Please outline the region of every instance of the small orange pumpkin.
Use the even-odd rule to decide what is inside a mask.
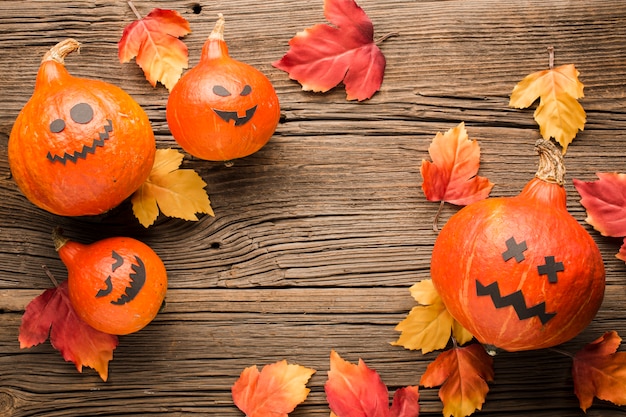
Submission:
[[[64,58],[70,53],[79,49],[79,43],[71,38],[54,46],[43,58],[37,77],[33,94],[16,119],[9,139],[8,156],[12,175],[24,195],[37,206],[55,214],[69,216],[95,215],[103,213],[118,205],[140,187],[151,171],[156,150],[154,135],[147,116],[141,107],[123,90],[104,81],[72,77],[64,66]]]
[[[109,334],[123,335],[138,331],[151,322],[157,314],[163,302],[167,289],[167,275],[165,267],[158,255],[147,245],[135,239],[124,237],[114,237],[105,239],[86,245],[71,241],[56,231],[53,235],[56,250],[68,270],[68,291],[71,303],[78,316],[93,328]]]
[[[432,281],[446,307],[453,317],[482,343],[509,351],[529,350],[550,347],[568,341],[584,329],[594,318],[603,300],[605,280],[605,271],[601,255],[592,237],[567,211],[562,154],[550,141],[540,140],[537,144],[540,162],[536,177],[529,182],[518,196],[486,199],[466,206],[451,217],[441,231],[434,245],[431,262]]]
[[[253,67],[230,57],[223,35],[224,27],[224,19],[221,13],[215,27],[203,47],[199,63],[181,77],[171,91],[168,100],[166,112],[167,121],[172,135],[185,151],[199,158],[212,161],[229,161],[247,156],[259,150],[268,142],[275,131],[280,117],[279,100],[271,83],[264,74]]]

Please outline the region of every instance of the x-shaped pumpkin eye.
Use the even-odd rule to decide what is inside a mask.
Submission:
[[[564,271],[564,264],[561,262],[556,262],[554,256],[544,256],[545,264],[537,266],[539,275],[547,275],[550,283],[557,283],[557,272],[561,272]],[[513,236],[506,241],[507,250],[501,254],[506,262],[513,257],[519,263],[525,259],[523,252],[527,250],[528,248],[525,240],[518,244]]]
[[[231,93],[224,87],[220,85],[215,85],[212,90],[214,94],[215,94],[221,97],[227,97],[231,95]],[[251,86],[247,85],[245,85],[240,94],[242,96],[246,96],[250,94],[252,90]]]
[[[73,121],[80,124],[85,124],[90,122],[93,118],[94,113],[92,107],[87,103],[79,103],[70,108],[70,116]],[[56,119],[50,123],[50,129],[52,133],[58,133],[64,130],[65,126],[65,121],[61,119]]]

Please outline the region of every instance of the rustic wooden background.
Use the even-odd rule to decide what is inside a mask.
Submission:
[[[514,85],[527,74],[548,67],[547,46],[555,46],[557,64],[575,63],[585,86],[586,125],[566,154],[568,206],[582,224],[586,215],[570,179],[594,180],[596,171],[626,171],[626,2],[615,0],[421,1],[363,0],[359,2],[374,22],[376,37],[399,32],[381,45],[388,62],[382,90],[366,103],[347,102],[342,87],[325,94],[309,93],[270,64],[287,52],[289,39],[302,29],[324,21],[322,0],[270,0],[134,1],[142,15],[157,7],[177,10],[190,22],[193,32],[185,38],[193,66],[219,12],[226,16],[226,37],[232,56],[262,70],[275,84],[281,103],[283,119],[270,143],[256,154],[236,162],[234,167],[187,158],[184,166],[198,171],[205,180],[216,216],[193,222],[162,218],[146,231],[133,217],[128,203],[98,218],[62,218],[37,209],[24,198],[10,177],[6,146],[14,119],[31,94],[41,56],[56,42],[71,36],[83,43],[80,55],[73,54],[65,61],[72,75],[106,80],[125,89],[148,111],[160,148],[176,147],[165,121],[166,90],[162,86],[152,89],[135,63],[120,65],[116,47],[125,25],[136,19],[125,1],[79,0],[0,0],[0,197],[0,416],[185,415],[242,416],[231,400],[230,388],[245,367],[286,360],[319,370],[310,381],[311,394],[292,416],[327,416],[329,412],[323,388],[331,349],[353,362],[361,358],[379,373],[391,390],[417,383],[436,353],[426,355],[389,344],[400,335],[393,328],[415,306],[407,288],[429,275],[429,259],[436,235],[430,225],[439,205],[426,201],[421,189],[420,164],[434,135],[465,121],[470,137],[479,141],[482,152],[481,174],[496,183],[491,196],[515,195],[533,175],[537,164],[533,145],[539,134],[531,110],[508,109],[508,97]],[[17,332],[26,303],[51,285],[41,266],[45,265],[60,279],[66,271],[54,250],[49,233],[58,224],[70,238],[86,243],[111,235],[127,235],[146,241],[164,259],[170,278],[167,306],[151,325],[136,334],[121,337],[106,384],[88,367],[80,374],[48,344],[20,351]],[[496,376],[480,416],[581,416],[570,375],[570,359],[552,351],[501,354],[495,358]],[[562,348],[572,353],[610,329],[626,336],[626,265],[614,257],[621,241],[604,238],[585,224],[600,246],[608,270],[605,303],[591,326]],[[436,389],[421,389],[422,416],[442,415]],[[587,416],[626,416],[626,409],[597,400]],[[459,208],[447,205],[441,223]]]

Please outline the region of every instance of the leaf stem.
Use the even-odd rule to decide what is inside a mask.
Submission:
[[[554,348],[549,348],[548,350],[561,354],[570,358],[574,360],[575,356],[569,352],[560,349]]]
[[[374,43],[377,45],[379,45],[388,39],[392,37],[395,37],[401,35],[397,32],[390,32],[377,39]]]
[[[127,1],[127,2],[129,6],[139,20],[143,18],[136,8],[132,2],[133,1],[129,1],[131,0]]]
[[[443,209],[445,203],[442,199],[439,206],[439,207],[434,217],[432,227],[434,232],[438,232],[439,230],[438,225],[438,221]]]
[[[54,284],[54,286],[58,288],[59,287],[59,283],[51,272],[46,265],[42,265],[42,267],[45,273],[53,284]]]
[[[553,69],[554,67],[554,47],[552,46],[547,47],[547,48],[549,56],[549,69]]]

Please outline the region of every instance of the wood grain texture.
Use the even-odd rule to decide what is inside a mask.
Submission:
[[[149,230],[137,224],[127,202],[107,214],[92,218],[61,218],[35,208],[22,195],[10,177],[6,148],[13,121],[30,96],[41,57],[54,43],[71,36],[82,42],[81,52],[65,59],[72,75],[106,80],[125,89],[146,109],[161,148],[176,146],[165,121],[166,89],[150,87],[136,63],[119,64],[116,47],[123,29],[135,17],[125,1],[75,0],[0,1],[0,90],[3,102],[0,117],[0,416],[189,416],[193,415],[242,416],[231,400],[230,388],[244,368],[284,359],[319,370],[310,381],[311,394],[292,416],[329,416],[324,390],[331,348],[352,362],[361,358],[379,372],[391,391],[416,383],[437,353],[424,355],[389,344],[399,336],[394,328],[414,305],[407,288],[429,275],[430,254],[436,235],[430,226],[439,205],[426,201],[421,190],[419,167],[435,134],[465,121],[470,137],[481,145],[481,174],[496,183],[492,196],[515,195],[534,174],[537,161],[532,147],[539,134],[531,110],[508,109],[508,98],[513,86],[527,74],[547,67],[547,46],[555,46],[557,64],[575,63],[585,88],[586,127],[571,144],[566,155],[568,208],[583,225],[586,214],[570,179],[594,180],[596,171],[626,171],[623,146],[626,141],[626,3],[617,0],[423,1],[359,0],[374,23],[376,38],[397,31],[398,35],[380,45],[388,61],[382,90],[365,103],[347,102],[342,86],[322,95],[307,92],[270,64],[287,52],[289,39],[302,29],[324,21],[321,1],[288,0],[170,1],[134,2],[144,15],[154,7],[178,10],[190,23],[192,31],[185,39],[193,66],[219,12],[226,16],[225,36],[232,56],[262,70],[276,86],[283,117],[274,137],[262,150],[230,167],[186,157],[183,166],[196,170],[205,179],[216,217],[204,216],[196,223],[161,217]],[[51,285],[42,269],[43,264],[60,280],[66,272],[53,247],[49,232],[59,224],[70,238],[86,243],[112,235],[128,235],[147,242],[165,261],[170,281],[166,307],[145,330],[121,338],[105,384],[90,368],[79,374],[48,343],[21,351],[16,337],[26,303]],[[499,354],[495,361],[496,376],[480,416],[580,416],[566,357],[552,351]],[[571,353],[610,329],[625,335],[626,265],[614,257],[621,241],[603,237],[586,225],[601,249],[607,269],[606,299],[597,317],[581,335],[561,347]],[[442,415],[436,389],[420,389],[421,416]],[[626,410],[598,400],[586,414],[593,417],[626,415]],[[442,225],[459,208],[445,205],[440,221]]]

